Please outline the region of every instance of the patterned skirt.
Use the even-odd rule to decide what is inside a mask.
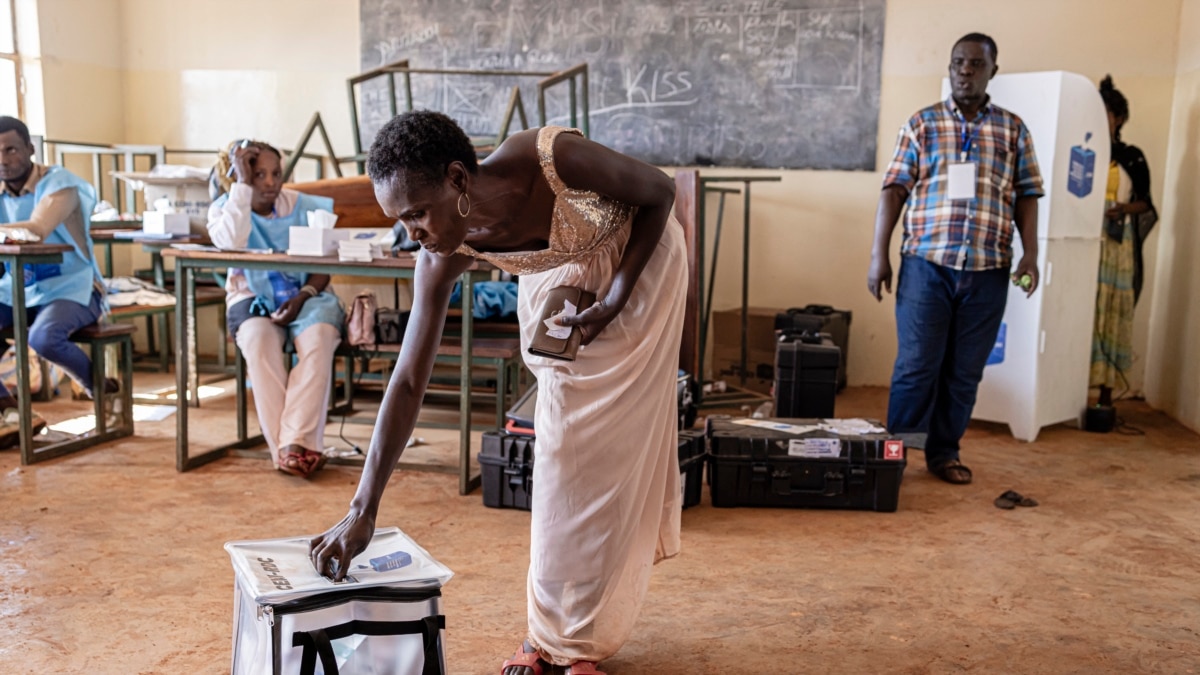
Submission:
[[[1127,218],[1121,243],[1105,235],[1102,241],[1098,280],[1090,375],[1090,386],[1117,389],[1127,386],[1128,373],[1134,360],[1132,347],[1135,298],[1133,287],[1134,265],[1133,228]]]

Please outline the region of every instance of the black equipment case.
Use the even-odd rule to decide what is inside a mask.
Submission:
[[[839,420],[745,419],[750,425],[738,423],[726,416],[710,416],[706,422],[709,445],[710,495],[714,507],[756,506],[858,509],[893,512],[897,509],[899,490],[906,462],[903,442],[884,433],[838,434],[817,425],[839,424]]]
[[[535,379],[524,393],[506,413],[507,430],[529,434],[534,430],[537,394],[537,383]],[[679,370],[677,376],[677,405],[679,418],[678,429],[691,429],[696,420],[697,412],[694,396],[696,386],[693,377],[685,371]]]
[[[841,351],[826,334],[806,333],[781,333],[776,348],[776,370],[774,386],[775,406],[775,415],[784,418],[833,418],[834,414],[838,375],[841,359]]]
[[[802,308],[792,308],[776,315],[775,330],[785,334],[807,332],[828,334],[841,351],[840,362],[837,378],[837,391],[844,389],[847,383],[846,366],[848,359],[848,341],[852,312],[848,310],[839,310],[827,305],[810,304]]]
[[[482,475],[483,504],[488,507],[527,510],[531,509],[532,474],[535,452],[535,436],[509,433],[502,431],[487,431],[482,434],[482,447],[478,457]],[[679,431],[678,453],[681,475],[682,509],[700,504],[706,451],[706,436],[703,430]]]
[[[703,430],[689,430],[679,430],[679,463],[681,474],[681,503],[683,509],[698,505],[701,500],[704,464],[707,455],[706,448],[706,436]]]
[[[487,431],[482,434],[481,450],[478,456],[481,471],[483,505],[494,508],[510,508],[529,510],[531,506],[532,474],[534,455],[535,436],[512,434],[502,431]]]

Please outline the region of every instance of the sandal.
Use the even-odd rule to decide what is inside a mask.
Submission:
[[[1032,498],[1024,496],[1014,490],[1009,490],[997,497],[994,501],[995,506],[1002,509],[1012,509],[1017,506],[1028,507],[1035,507],[1039,505],[1038,501]]]
[[[578,661],[568,667],[566,671],[567,675],[606,675],[601,671],[596,670],[596,662],[586,661]]]
[[[963,485],[971,483],[973,478],[971,470],[960,462],[958,459],[952,459],[938,465],[929,469],[930,473],[944,481],[952,484]]]
[[[508,668],[513,667],[522,667],[531,669],[535,675],[543,675],[543,662],[540,657],[539,653],[535,650],[530,652],[525,651],[528,643],[523,643],[514,654],[512,658],[504,661],[501,668],[501,675],[504,675]]]
[[[309,474],[310,476],[320,470],[326,465],[328,458],[324,453],[305,449],[304,452],[304,456],[309,459],[310,465]]]
[[[324,455],[304,448],[298,445],[289,445],[279,450],[278,461],[278,470],[288,474],[307,479],[313,473],[323,467],[327,459]]]

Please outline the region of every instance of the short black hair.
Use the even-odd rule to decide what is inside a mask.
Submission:
[[[26,124],[19,119],[9,116],[0,116],[0,134],[12,131],[16,131],[19,137],[28,145],[32,145],[30,133]]]
[[[406,180],[429,184],[434,184],[443,178],[450,163],[459,160],[472,174],[477,171],[478,165],[475,149],[467,135],[455,121],[442,113],[426,110],[407,112],[397,116],[384,125],[377,134],[370,148],[367,164],[367,172],[373,182],[387,180],[402,172],[406,174]]]
[[[972,32],[965,35],[955,42],[954,47],[964,42],[969,42],[983,44],[989,49],[994,62],[998,62],[998,48],[994,39],[986,34],[976,32]]]

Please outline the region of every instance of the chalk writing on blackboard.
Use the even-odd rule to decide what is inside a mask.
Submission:
[[[874,170],[885,0],[361,0],[363,70],[404,58],[414,67],[553,71],[585,62],[589,65],[591,138],[655,164]],[[451,76],[413,77],[414,105],[450,113],[470,134],[495,134],[513,86],[520,86],[525,101],[535,101],[534,79]],[[368,138],[390,116],[386,90],[377,85],[361,91],[361,121]],[[558,90],[548,98],[549,123],[567,123],[566,91]]]

